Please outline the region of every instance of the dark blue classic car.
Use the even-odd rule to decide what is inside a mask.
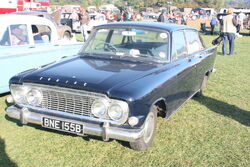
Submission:
[[[106,142],[110,138],[129,142],[132,149],[139,150],[146,150],[151,144],[155,134],[157,116],[168,118],[183,104],[194,95],[200,95],[213,69],[216,53],[216,47],[206,48],[197,30],[191,27],[179,25],[160,23],[130,22],[106,24],[96,27],[88,40],[82,48],[79,54],[50,65],[21,73],[13,77],[10,81],[11,96],[7,101],[15,103],[6,110],[9,117],[21,120],[23,124],[31,123],[40,125],[44,127],[81,135],[90,135],[101,136]]]

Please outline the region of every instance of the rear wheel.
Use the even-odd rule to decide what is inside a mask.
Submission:
[[[209,76],[205,75],[200,89],[194,96],[197,97],[199,97],[203,95],[203,93],[202,93],[204,88],[206,87],[208,79],[208,77]]]
[[[155,136],[157,117],[157,111],[156,107],[153,107],[152,111],[150,111],[144,123],[144,132],[142,137],[138,139],[134,142],[131,142],[129,143],[131,148],[135,150],[141,151],[145,150],[149,147],[150,147],[153,141],[154,136]]]

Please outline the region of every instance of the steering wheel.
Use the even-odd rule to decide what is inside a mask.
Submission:
[[[108,50],[110,50],[116,52],[117,50],[117,48],[112,44],[105,42],[104,44],[104,48]]]
[[[151,56],[154,57],[155,56],[150,48],[148,51],[147,49],[147,53]]]
[[[104,49],[106,50],[110,50],[114,52],[118,51],[117,50],[117,49],[114,45],[107,42],[101,42],[97,44],[96,45],[95,49],[97,49],[99,46],[104,45]]]

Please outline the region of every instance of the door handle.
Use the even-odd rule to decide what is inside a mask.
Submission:
[[[191,62],[192,60],[192,58],[188,57],[186,58],[188,62]]]
[[[197,57],[202,58],[204,54],[205,53],[199,53],[197,56]]]

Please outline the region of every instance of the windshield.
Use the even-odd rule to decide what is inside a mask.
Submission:
[[[87,45],[82,51],[83,53],[98,54],[111,54],[119,56],[140,57],[168,61],[168,41],[169,36],[167,32],[151,30],[147,30],[138,28],[114,28],[110,29],[98,29],[94,35],[90,40]]]

